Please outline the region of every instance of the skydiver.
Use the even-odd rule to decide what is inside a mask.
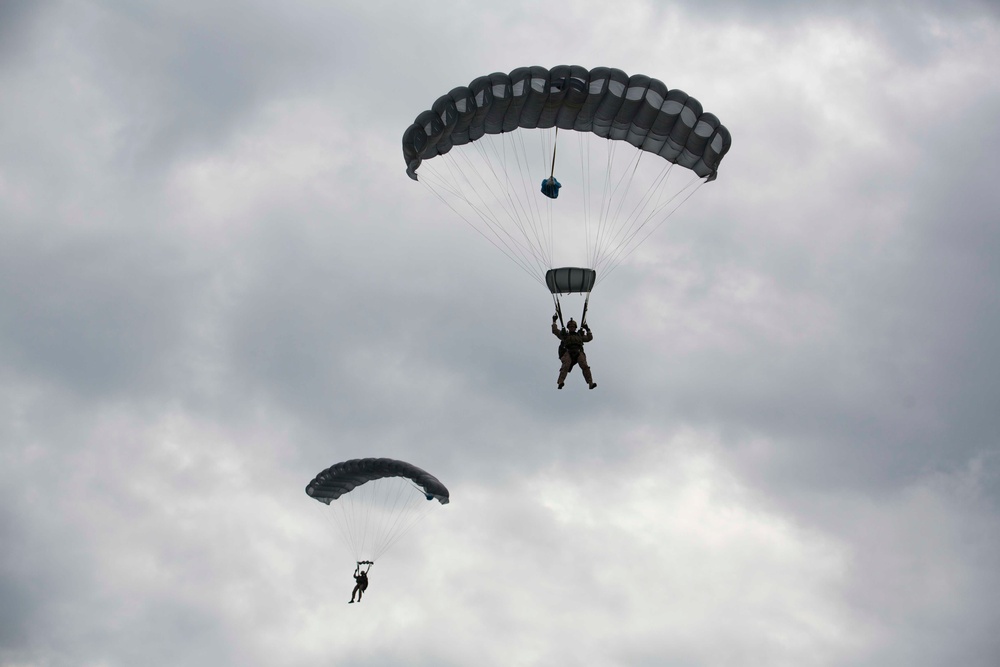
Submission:
[[[369,561],[357,562],[354,576],[356,584],[352,592],[352,596],[349,603],[355,603],[355,595],[357,595],[357,601],[360,602],[363,594],[366,590],[368,586],[368,580],[367,573],[370,568],[372,563]],[[362,571],[360,568],[362,564],[366,564],[367,566],[366,570]]]
[[[558,352],[562,364],[558,378],[558,389],[562,389],[567,375],[572,369],[574,365],[579,365],[585,380],[588,384],[590,389],[596,388],[597,384],[593,381],[590,368],[587,362],[586,355],[583,349],[584,344],[592,340],[593,336],[588,325],[584,323],[581,334],[577,332],[577,324],[572,318],[568,321],[565,328],[561,330],[557,327],[558,314],[554,314],[552,322],[552,333],[561,340]]]

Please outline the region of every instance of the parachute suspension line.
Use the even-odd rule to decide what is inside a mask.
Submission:
[[[471,145],[478,151],[482,161],[492,174],[498,188],[503,194],[503,198],[494,192],[494,198],[498,201],[505,200],[507,204],[505,210],[507,217],[519,231],[525,244],[516,243],[531,256],[540,274],[543,274],[544,257],[540,256],[538,250],[539,246],[532,245],[531,237],[538,238],[536,221],[538,216],[532,216],[531,212],[525,209],[520,198],[514,196],[515,184],[508,167],[506,143],[501,136],[500,142],[503,152],[498,149],[493,135],[487,135],[484,142],[475,142]],[[526,167],[522,160],[523,147],[520,153],[516,145],[511,141],[511,151],[514,157],[518,172],[521,176],[518,180],[526,192],[527,190],[523,174]],[[502,165],[503,179],[494,167],[494,162]],[[468,158],[463,151],[461,153],[468,163]],[[530,227],[532,233],[527,232],[526,227]],[[489,158],[492,152],[493,159]]]
[[[690,181],[686,186],[674,194],[654,210],[650,212],[627,240],[621,246],[619,253],[627,247],[632,246],[625,256],[620,258],[613,258],[612,268],[630,255],[632,251],[640,245],[674,213],[685,202],[700,188],[704,181],[696,177]],[[699,185],[691,191],[667,213],[661,215],[662,211],[672,202],[689,189],[694,183],[700,181]],[[654,220],[657,216],[661,217],[638,242],[633,244],[633,240],[650,221]]]
[[[455,162],[461,161],[468,169],[460,169],[451,161],[445,161],[454,183],[465,182],[466,188],[452,191],[455,196],[465,201],[487,226],[497,240],[519,257],[525,268],[538,261],[533,249],[513,237],[492,209],[485,196],[487,192],[496,201],[507,199],[508,203],[512,202],[508,188],[504,188],[506,179],[501,179],[485,151],[485,147],[478,144],[473,144],[481,159],[477,162],[470,159],[469,154],[463,151],[456,152]],[[507,218],[513,221],[515,227],[520,227],[516,218],[518,212],[515,207],[502,207]],[[484,174],[484,164],[492,176],[492,185]],[[466,193],[478,194],[478,204],[473,202]],[[481,187],[469,179],[468,173],[475,174]],[[530,268],[525,269],[531,273]]]
[[[554,238],[554,200],[550,198],[546,198],[547,223],[548,227],[547,269],[554,267],[554,249],[555,245]],[[556,152],[558,133],[558,127],[556,127],[552,140],[552,156],[550,174],[550,178],[554,179],[554,173]],[[543,130],[539,136],[545,137],[548,134]]]
[[[594,268],[594,257],[596,253],[592,254],[591,244],[589,212],[590,182],[590,147],[589,143],[585,142],[583,133],[577,133],[578,145],[578,150],[581,157],[581,200],[583,208],[584,227],[585,233],[586,255],[590,268]]]
[[[346,495],[350,503],[351,512],[354,519],[354,525],[353,530],[359,539],[356,560],[371,555],[372,547],[369,526],[371,522],[371,516],[374,492],[370,482],[357,487],[357,494],[353,492]]]
[[[369,559],[374,561],[381,555],[379,551],[386,538],[388,527],[387,522],[394,512],[395,506],[398,501],[398,491],[393,497],[393,503],[389,505],[389,496],[392,491],[388,478],[365,483],[365,488],[371,487],[370,501],[366,503],[369,519],[372,512],[376,513],[375,520],[370,528],[366,521],[365,532],[366,536],[370,535],[371,543]]]
[[[621,212],[636,174],[643,151],[637,151],[635,155],[624,168],[621,174],[617,179],[606,203],[607,208],[602,227],[602,238],[596,245],[594,268],[601,263],[602,258],[606,253],[604,249],[613,244],[621,227],[618,222],[620,218]],[[612,155],[608,169],[608,177],[610,182],[614,168],[614,155]],[[616,209],[611,211],[613,205]]]
[[[416,504],[424,500],[424,494],[421,490],[420,495],[415,495],[411,492],[410,485],[397,478],[379,480],[379,485],[383,490],[379,505],[381,520],[373,535],[373,549],[372,560],[378,560],[398,539],[405,523],[405,518],[411,514]]]
[[[383,547],[375,558],[381,557],[384,553],[390,549],[418,523],[429,512],[429,508],[425,508],[419,515],[414,515],[403,525],[397,531],[394,535]]]
[[[505,201],[507,206],[503,207],[507,218],[520,233],[521,240],[515,239],[499,220],[496,226],[521,250],[520,255],[527,265],[535,265],[535,278],[539,280],[544,273],[544,257],[540,255],[540,246],[532,245],[532,236],[537,240],[537,227],[533,222],[538,218],[525,209],[520,199],[514,196],[516,188],[508,167],[507,147],[501,138],[502,154],[492,136],[488,135],[484,140],[471,144],[479,154],[482,162],[492,175],[496,189],[491,192],[496,201]],[[522,176],[519,180],[523,184],[524,180],[523,175],[525,167],[516,146],[512,143],[511,150],[515,158],[515,165]],[[468,165],[473,166],[464,150],[458,152]],[[502,165],[502,176],[495,167],[495,163]],[[531,227],[531,234],[526,228]],[[500,235],[494,229],[494,234]]]
[[[450,179],[438,173],[433,164],[425,165],[432,168],[425,171],[423,180],[433,193],[469,225],[527,273],[544,285],[537,269],[538,257],[528,258],[535,255],[531,248],[526,248],[505,229],[503,224],[491,211],[480,190],[465,171],[459,168],[450,160],[440,161],[450,174]],[[438,188],[465,202],[473,212],[477,214],[493,237],[477,225],[452,204],[451,200],[440,192]],[[474,173],[482,184],[484,191],[493,192],[479,165],[472,161],[461,151],[456,151],[456,160],[462,160],[470,172]],[[471,198],[474,193],[480,198],[478,203]],[[502,184],[494,170],[494,181]],[[492,167],[484,156],[483,160],[492,171]],[[536,269],[532,271],[531,264],[536,264]],[[464,181],[465,189],[460,187]],[[426,178],[428,171],[431,178]],[[511,216],[509,209],[506,215]]]
[[[605,243],[603,239],[609,233],[608,229],[612,222],[610,213],[614,198],[622,179],[620,177],[612,188],[612,180],[614,172],[614,165],[618,142],[606,139],[607,156],[603,191],[597,232],[595,236],[595,254],[594,269],[601,254],[601,249]]]
[[[694,179],[699,182],[697,187],[689,193],[672,209],[664,215],[659,220],[642,238],[638,243],[632,244],[630,249],[623,256],[612,258],[613,261],[600,277],[598,277],[596,283],[599,283],[602,279],[608,275],[633,253],[636,249],[689,199],[699,189],[703,186],[706,181],[701,178]],[[691,188],[695,181],[692,181],[680,191],[668,199],[658,210],[661,210],[685,191]],[[651,217],[657,214],[654,211],[633,235],[637,234]]]
[[[647,188],[642,196],[624,220],[618,225],[613,238],[608,242],[605,250],[595,263],[595,266],[609,261],[605,258],[617,256],[621,251],[623,246],[627,245],[635,236],[633,230],[639,222],[653,198],[654,193],[661,197],[665,189],[666,180],[674,164],[666,163],[653,183],[651,187]],[[640,229],[650,216],[661,210],[662,206],[658,200],[653,209],[639,225]],[[638,160],[634,165],[638,168]]]
[[[634,239],[641,229],[659,214],[679,193],[674,193],[663,201],[665,195],[668,191],[667,183],[673,171],[674,164],[668,163],[661,171],[651,188],[647,190],[646,194],[635,207],[630,215],[630,222],[627,228],[623,225],[623,231],[620,242],[613,253],[608,254],[612,258],[622,252]],[[656,194],[656,202],[652,200]]]
[[[371,517],[372,503],[371,492],[372,486],[365,484],[360,487],[362,496],[364,500],[360,517],[361,521],[361,545],[362,551],[366,553],[370,551],[369,540],[369,526]],[[353,499],[353,493],[347,495]]]
[[[503,223],[497,218],[486,201],[483,192],[493,192],[477,165],[464,154],[460,157],[468,168],[467,170],[460,169],[451,161],[444,161],[444,166],[449,172],[450,178],[440,176],[436,170],[431,170],[432,175],[437,178],[441,186],[454,197],[464,201],[480,218],[495,238],[513,254],[518,255],[522,262],[528,262],[525,257],[531,251],[526,249],[504,229]],[[471,180],[468,172],[474,173],[483,186],[482,190]],[[477,226],[460,214],[465,221],[475,228]],[[438,184],[433,178],[428,184],[432,186]],[[478,201],[473,202],[472,195],[478,195]],[[440,199],[444,199],[439,193],[435,192]],[[460,187],[463,181],[465,185],[464,189]],[[484,231],[476,229],[485,236]],[[456,209],[449,204],[452,211]]]
[[[431,506],[425,499],[425,492],[406,480],[398,478],[384,478],[359,485],[351,492],[332,502],[334,513],[340,532],[354,559],[359,562],[364,558],[371,561],[377,560],[430,511]],[[420,493],[413,493],[413,489]]]
[[[428,514],[431,508],[431,502],[427,501],[424,490],[410,482],[408,486],[417,491],[418,495],[413,494],[406,484],[399,483],[398,488],[398,497],[402,498],[404,493],[407,494],[402,511],[395,513],[395,518],[387,532],[385,542],[377,552],[377,557],[379,557],[391,548],[421,520]]]
[[[509,259],[531,277],[538,280],[538,276],[518,258],[514,256],[473,223],[460,211],[452,204],[450,200],[441,194],[424,178],[421,180],[435,196],[447,206],[477,233],[481,235],[492,245],[505,255]]]
[[[594,239],[594,262],[592,262],[592,269],[596,264],[596,259],[599,252],[600,242],[605,216],[605,208],[609,195],[609,190],[613,161],[614,146],[608,139],[605,145],[606,153],[605,167],[602,186],[601,196],[598,209]]]
[[[542,256],[542,273],[552,265],[552,213],[551,200],[545,210],[545,217],[539,208],[538,201],[533,184],[534,179],[530,167],[529,152],[525,140],[525,133],[519,132],[512,134],[511,143],[520,149],[516,153],[519,157],[523,157],[523,167],[521,171],[521,179],[522,191],[525,201],[530,202],[535,214],[535,219],[537,223],[535,239]],[[544,165],[545,149],[545,135],[543,131],[538,134]]]
[[[370,560],[375,560],[381,556],[382,547],[387,538],[387,534],[391,527],[390,521],[396,513],[396,509],[399,499],[399,485],[397,484],[390,503],[390,497],[393,485],[388,478],[383,480],[377,480],[376,485],[372,487],[374,496],[376,488],[381,491],[377,498],[373,498],[373,502],[369,503],[370,510],[378,510],[377,515],[378,521],[372,528],[372,543]]]
[[[563,316],[561,310],[561,304],[557,294],[555,293],[552,294],[556,313],[558,316],[561,329],[566,327],[563,321]]]
[[[407,509],[402,494],[410,492],[406,484],[400,483],[391,484],[387,478],[385,485],[380,483],[384,480],[379,480],[380,484],[385,490],[384,494],[381,498],[381,520],[377,525],[373,533],[373,554],[370,560],[377,560],[386,551],[396,532],[400,518]],[[395,487],[394,494],[391,487]],[[392,496],[390,504],[390,493]]]
[[[339,520],[339,526],[342,532],[346,537],[345,542],[348,546],[356,561],[360,557],[362,545],[359,545],[357,539],[359,532],[355,526],[356,511],[354,507],[353,498],[349,496],[347,502],[342,504],[338,503],[335,511],[335,515]]]
[[[644,153],[643,151],[637,151],[636,156],[632,164],[632,168],[621,177],[625,184],[625,188],[618,200],[618,205],[612,219],[612,225],[617,224],[617,221],[621,219],[621,212],[627,199],[641,160]],[[614,243],[615,238],[619,236],[624,224],[618,225],[609,243]],[[644,197],[648,195],[648,191],[642,196]],[[627,223],[628,218],[624,219]]]
[[[490,218],[483,210],[478,208],[469,198],[455,194],[454,196],[464,200],[467,205],[477,214],[485,226],[494,235],[491,236],[473,222],[460,210],[453,205],[451,199],[445,196],[435,188],[435,183],[425,177],[421,179],[431,192],[479,234],[516,264],[529,275],[534,275],[523,259],[523,250],[507,242],[497,230],[499,223],[495,222],[491,223]]]
[[[498,149],[493,136],[483,137],[487,140],[484,146],[481,142],[473,144],[479,150],[484,162],[492,168],[492,163],[487,154],[487,148],[491,150],[494,157],[503,167],[503,182],[500,183],[509,206],[516,214],[509,217],[520,233],[539,270],[544,263],[544,257],[539,255],[538,246],[532,245],[531,238],[537,239],[537,215],[532,215],[531,211],[525,207],[520,196],[515,196],[515,181],[511,176],[511,171],[508,167],[508,146],[502,134],[499,140],[503,153]],[[512,140],[510,144],[510,151],[515,159],[517,171],[520,176],[517,180],[524,187],[524,165],[516,145]],[[527,228],[531,230],[530,235]]]
[[[324,520],[332,534],[339,533],[342,540],[341,544],[346,545],[352,556],[356,558],[357,551],[353,546],[349,532],[345,530],[344,526],[339,522],[329,516],[330,511],[317,504],[316,509],[324,516]]]
[[[529,207],[533,213],[532,220],[532,229],[535,246],[539,253],[539,271],[542,275],[551,262],[551,208],[547,208],[543,211],[539,206],[538,198],[534,194],[531,163],[524,133],[513,133],[510,137],[510,142],[513,150],[518,159],[520,170],[520,197]]]
[[[581,318],[580,328],[582,329],[586,324],[586,318],[589,305],[590,292],[588,292],[585,299],[583,310]]]

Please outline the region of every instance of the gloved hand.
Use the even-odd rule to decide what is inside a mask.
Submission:
[[[554,314],[552,317],[552,322],[555,323],[558,319],[558,314]]]

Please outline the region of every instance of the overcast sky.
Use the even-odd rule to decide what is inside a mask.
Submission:
[[[0,1],[0,666],[546,665],[992,667],[1000,663],[1000,298],[1000,159],[1000,11],[994,2],[609,2],[73,1]],[[484,73],[563,63],[652,75],[697,97],[734,135],[720,172],[593,293],[588,317],[596,338],[586,349],[599,388],[588,392],[577,369],[559,392],[549,295],[404,172],[401,133],[438,96]],[[401,458],[436,474],[452,495],[376,564],[364,604],[348,605],[354,560],[303,487],[318,471],[340,460],[372,456]]]

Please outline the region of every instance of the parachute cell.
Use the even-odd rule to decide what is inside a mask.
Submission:
[[[510,74],[496,73],[477,79],[438,98],[431,110],[423,112],[405,132],[403,138],[403,154],[409,176],[415,180],[421,163],[486,135],[498,134],[518,128],[558,128],[590,133],[609,139],[627,142],[638,148],[690,169],[700,176],[714,181],[721,161],[731,146],[731,135],[713,114],[705,112],[697,100],[678,90],[669,90],[661,81],[642,75],[629,76],[620,70],[602,67],[589,70],[576,66],[560,66],[550,70],[540,67],[514,69]]]
[[[414,465],[401,461],[385,458],[368,458],[345,461],[334,465],[318,474],[306,488],[306,493],[317,500],[327,504],[365,483],[388,477],[399,477],[408,479],[422,488],[428,499],[436,499],[442,504],[449,503],[449,493],[446,487],[435,477]]]

